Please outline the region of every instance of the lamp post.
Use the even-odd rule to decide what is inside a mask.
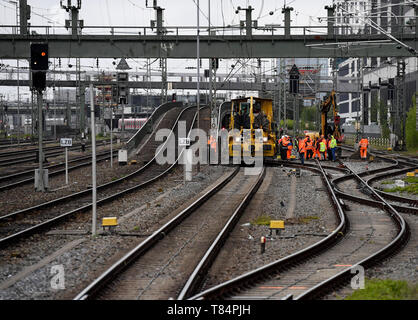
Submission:
[[[20,77],[19,70],[20,72],[19,65],[19,59],[17,59],[17,90],[18,114],[18,120],[17,124],[18,130],[18,135],[17,137],[18,141],[18,145],[20,142],[20,128],[21,124],[20,111],[20,82],[19,84]],[[16,34],[18,34],[18,27],[19,23],[18,18],[18,3],[17,1],[9,0],[8,2],[16,6]]]
[[[200,9],[199,4],[199,0],[197,0],[197,4],[196,2],[197,8],[197,46],[196,50],[197,62],[197,128],[200,129],[200,110],[199,112],[200,106],[200,57],[200,53],[199,49],[200,44],[200,40],[199,35],[200,37],[199,22],[199,11]],[[200,169],[199,161],[198,160],[196,167],[196,168],[199,173]]]

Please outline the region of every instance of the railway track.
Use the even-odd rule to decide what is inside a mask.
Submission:
[[[167,299],[176,297],[180,300],[190,298],[199,291],[209,269],[216,257],[233,225],[225,226],[214,242],[210,245],[199,236],[207,222],[203,222],[208,215],[214,220],[223,220],[213,216],[215,204],[210,204],[210,199],[203,204],[196,202],[189,208],[185,209],[171,221],[157,231],[121,259],[78,295],[75,299]],[[349,169],[330,166],[321,166],[318,162],[319,169],[311,163],[303,167],[321,174],[326,184],[338,214],[340,225],[325,239],[303,251],[301,255],[296,254],[286,258],[282,266],[282,271],[302,262],[305,254],[308,258],[321,253],[328,256],[328,262],[322,262],[323,267],[335,261],[338,252],[341,259],[362,259],[365,265],[386,256],[406,241],[407,235],[402,231],[397,236],[393,234],[393,228],[398,221],[401,230],[406,228],[401,219],[391,221],[389,217],[382,221],[374,221],[373,214],[359,211],[347,220],[342,208],[343,202],[335,196],[333,184],[328,179],[329,174],[324,169],[345,173]],[[278,286],[268,285],[262,288],[270,291],[268,298],[288,298],[290,292],[309,288],[316,284],[318,275],[316,268],[309,286],[285,285]],[[267,276],[257,274],[248,283],[247,279],[237,287],[235,282],[231,288],[222,287],[220,295],[209,293],[210,298],[224,298],[225,291],[238,290],[250,286],[263,277],[272,278],[271,269]],[[342,269],[344,274],[351,270],[347,263],[330,265],[335,268],[322,268],[319,275],[326,280],[332,279]],[[201,206],[193,215],[194,222],[186,220],[177,226],[183,219],[182,215],[195,210],[194,206]],[[349,229],[351,234],[360,231],[364,233],[364,239],[359,241],[358,235],[350,236],[345,234]],[[395,238],[392,244],[381,250],[376,249],[382,242],[389,241]],[[218,207],[224,207],[222,200],[216,199],[216,195],[212,197]],[[203,256],[202,260],[195,260],[190,266],[190,256],[197,257]],[[283,161],[271,161],[270,165],[289,164]],[[244,298],[256,299],[261,297],[257,293]],[[205,292],[192,298],[207,298]],[[186,266],[179,267],[179,261],[188,261]],[[209,248],[203,255],[202,243]],[[361,179],[357,174],[351,171],[351,175],[357,179]],[[363,225],[371,224],[370,229],[364,230]],[[241,299],[244,297],[240,294],[231,298]],[[187,283],[180,291],[179,283]],[[376,232],[380,232],[380,240],[376,239]],[[308,280],[292,278],[294,282]],[[236,206],[235,199],[230,198],[230,202]],[[245,184],[253,186],[255,183],[248,182]],[[277,274],[276,265],[272,274]],[[370,201],[369,205],[375,205],[375,201]],[[190,278],[185,278],[185,274],[190,274]],[[276,292],[280,289],[284,289],[280,294]],[[336,280],[328,281],[334,285]],[[306,293],[306,298],[312,293]],[[271,289],[277,290],[272,294]],[[291,165],[295,167],[302,167],[298,165]],[[379,172],[383,169],[375,169]],[[372,229],[372,233],[366,233]],[[366,256],[372,252],[372,256]]]
[[[360,185],[361,190],[368,192],[370,186],[374,191],[384,198],[391,201],[391,205],[398,211],[404,213],[418,214],[418,202],[417,200],[388,193],[375,189],[371,187],[372,183],[393,176],[397,176],[418,168],[418,166],[413,165],[412,168],[410,162],[408,167],[405,162],[398,163],[400,162],[397,160],[381,158],[383,160],[392,163],[392,165],[372,170],[367,170],[358,174],[361,177],[368,177],[365,181],[365,185]],[[352,196],[352,192],[358,189],[357,183],[351,184],[351,192],[344,192],[338,188],[338,185],[353,178],[354,174],[353,173],[349,173],[333,180],[333,182],[337,187],[335,191],[339,197],[350,200],[361,201],[365,198],[359,195]],[[377,206],[380,201],[373,200]],[[366,203],[370,203],[369,199],[364,202]],[[404,205],[409,203],[409,206]]]
[[[13,151],[0,153],[0,167],[7,166],[14,166],[17,164],[28,163],[26,162],[35,161],[37,158],[38,152],[38,148],[30,148],[32,149]],[[53,146],[49,147],[43,147],[44,153],[46,158],[51,157],[59,156],[63,154],[63,148],[59,146]],[[81,150],[81,145],[82,144],[78,143],[69,148],[69,151]],[[98,141],[96,145],[99,146],[108,144],[106,141]],[[86,149],[90,148],[92,144],[86,144]]]
[[[0,176],[0,192],[14,188],[34,181],[34,169],[19,172],[4,176]],[[91,155],[80,157],[68,161],[69,166],[67,171],[71,171],[82,167],[91,165]],[[59,175],[65,173],[65,161],[60,163],[51,165],[44,167],[50,171],[48,173],[49,177]],[[110,156],[110,151],[104,151],[96,154],[96,161],[98,162],[108,160]],[[118,156],[117,152],[118,148],[114,149],[113,158]]]
[[[0,247],[17,241],[40,231],[79,213],[91,209],[91,188],[87,190],[75,193],[29,208],[1,216],[0,219]],[[169,172],[178,163],[160,165],[156,163],[155,157],[136,171],[116,180],[104,184],[97,187],[97,206],[102,205],[145,186],[156,180]],[[189,107],[178,112],[170,114],[174,123],[172,132],[177,132],[177,127],[180,120],[186,121],[188,132],[196,116],[196,107]],[[174,142],[174,136],[172,133],[165,143]]]
[[[384,202],[386,213],[378,206],[378,213],[365,211],[361,206],[355,210],[344,212],[343,204],[336,194],[327,173],[318,162],[318,168],[308,167],[295,164],[288,164],[293,167],[303,168],[320,173],[335,207],[339,223],[336,229],[324,239],[308,247],[286,257],[194,295],[189,299],[287,299],[295,297],[299,299],[311,299],[323,295],[335,286],[345,282],[350,278],[352,267],[358,265],[368,267],[398,250],[408,239],[408,228],[404,220],[395,209],[369,187],[370,192],[379,200],[379,204]],[[354,178],[367,186],[366,182],[356,173],[350,171]],[[368,206],[375,206],[375,201],[369,201]],[[268,165],[274,165],[273,161]]]
[[[97,299],[166,299],[178,297],[179,299],[188,292],[200,286],[204,273],[216,256],[228,234],[234,226],[243,210],[257,190],[264,177],[264,168],[258,175],[246,176],[243,169],[236,167],[234,171],[229,174],[194,201],[181,210],[169,221],[128,253],[75,297],[76,300]],[[187,284],[182,288],[181,283]]]
[[[38,143],[36,142],[24,142],[24,140],[18,144],[17,145],[17,140],[3,139],[1,140],[0,141],[0,150],[4,149],[13,148],[18,148],[23,147],[36,145]],[[46,144],[53,143],[57,142],[54,140],[44,140],[45,145]]]

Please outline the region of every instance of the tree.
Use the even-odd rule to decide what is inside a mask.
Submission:
[[[379,122],[381,129],[381,134],[383,138],[389,138],[390,132],[388,121],[388,109],[387,104],[382,101],[379,100],[378,102],[379,114]]]
[[[416,129],[416,107],[417,109],[416,102],[416,97],[415,94],[412,98],[412,101],[413,105],[410,109],[407,114],[406,125],[406,142],[407,148],[417,148],[418,146],[418,132]]]

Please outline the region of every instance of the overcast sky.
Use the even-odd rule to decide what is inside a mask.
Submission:
[[[317,24],[317,16],[325,16],[326,12],[323,6],[332,4],[332,0],[213,0],[199,0],[202,15],[201,18],[202,25],[207,25],[208,9],[208,3],[211,3],[211,24],[219,26],[238,23],[240,19],[245,20],[245,13],[235,14],[237,6],[245,7],[250,5],[254,8],[253,17],[259,19],[259,24],[282,23],[283,17],[281,10],[284,4],[295,8],[292,13],[294,24]],[[83,0],[81,6],[80,15],[86,25],[149,25],[150,19],[155,19],[153,10],[145,7],[145,0]],[[157,3],[160,7],[165,8],[164,15],[165,24],[169,26],[196,25],[196,18],[197,14],[196,7],[197,0],[158,0]],[[46,25],[48,20],[54,21],[58,24],[64,25],[64,20],[68,18],[68,13],[61,9],[59,0],[28,0],[28,4],[32,6],[33,13],[31,20],[32,24],[41,24]],[[0,0],[0,15],[2,24],[15,23],[15,6],[7,0]],[[153,0],[148,0],[148,5],[152,4]],[[73,0],[71,4],[76,5],[77,1]],[[275,15],[268,15],[272,10]],[[67,5],[67,0],[62,2]]]
[[[210,18],[212,26],[238,25],[240,20],[245,20],[245,12],[235,13],[237,6],[246,7],[250,5],[254,8],[253,15],[253,20],[258,20],[258,25],[275,24],[283,24],[283,16],[281,10],[285,4],[294,8],[291,14],[292,18],[292,25],[300,25],[309,26],[320,25],[325,26],[326,21],[319,24],[318,17],[323,17],[327,14],[323,6],[332,4],[332,0],[220,0],[199,0],[200,10],[200,26],[207,26],[209,14],[208,6],[210,1]],[[150,20],[156,19],[154,9],[145,7],[146,0],[85,0],[81,2],[80,19],[84,19],[84,26],[150,26]],[[164,9],[164,26],[196,26],[197,18],[197,0],[158,0],[157,4]],[[60,8],[60,0],[27,0],[28,4],[32,6],[32,13],[30,23],[34,25],[64,26],[65,19],[69,19],[69,13]],[[16,24],[16,6],[9,0],[0,0],[0,25]],[[169,60],[168,65],[169,72],[185,72],[185,68],[197,64],[192,60]],[[134,69],[140,70],[144,67],[145,59],[128,59],[128,63]],[[113,70],[111,60],[102,60],[100,62],[100,68],[104,70]],[[220,72],[228,72],[228,68],[234,61],[221,61]],[[0,87],[0,93],[9,93],[12,100],[16,90],[11,88]],[[80,65],[95,66],[95,59],[83,59]],[[17,62],[9,60],[0,60],[0,62],[15,67]],[[1,27],[0,33],[10,33],[10,28]],[[63,66],[69,63],[76,64],[71,61],[63,61]],[[26,61],[22,60],[20,66],[27,66]],[[153,68],[158,69],[158,63],[154,63]],[[152,5],[153,0],[148,0],[148,6]],[[78,1],[72,0],[72,5],[76,5]],[[67,0],[63,0],[63,4],[67,6]],[[268,14],[273,11],[273,15]]]

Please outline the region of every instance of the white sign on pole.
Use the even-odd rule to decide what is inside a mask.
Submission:
[[[192,149],[186,149],[184,153],[185,160],[184,171],[184,177],[185,181],[192,181],[192,167],[193,153]]]
[[[72,145],[72,138],[61,138],[60,141],[60,146],[63,147],[71,147]]]
[[[190,146],[190,138],[179,138],[178,143],[179,146]]]
[[[68,147],[71,147],[72,145],[72,138],[61,138],[60,141],[60,145],[61,147],[65,147],[65,174],[66,172],[65,179],[67,186],[68,184]]]

